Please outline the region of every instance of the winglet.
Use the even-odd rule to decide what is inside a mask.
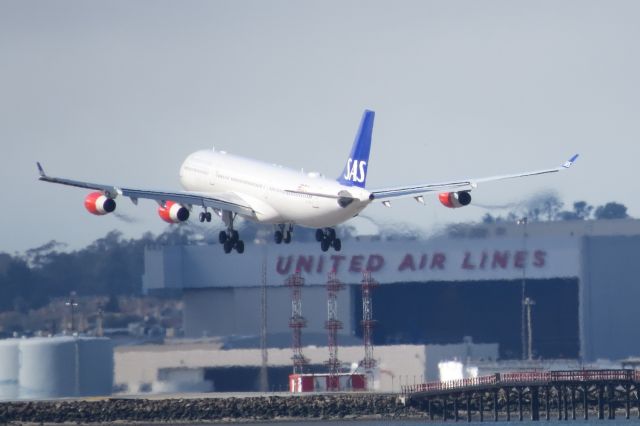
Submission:
[[[567,169],[576,161],[579,156],[579,154],[576,154],[569,159],[569,160],[564,163],[562,167],[567,168]]]
[[[46,175],[42,166],[39,161],[38,163],[37,161],[37,166],[39,171],[40,177],[46,177]]]

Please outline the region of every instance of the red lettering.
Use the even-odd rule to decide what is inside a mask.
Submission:
[[[366,270],[372,272],[376,272],[380,270],[381,270],[384,265],[384,257],[381,257],[383,256],[376,254],[374,254],[369,256],[367,263]]]
[[[425,254],[423,254],[420,259],[419,268],[421,270],[425,269],[425,268],[427,265],[427,255]]]
[[[349,272],[362,272],[362,265],[364,258],[364,256],[360,255],[354,255],[356,256],[352,256],[349,269]]]
[[[514,266],[517,268],[521,269],[525,268],[527,253],[526,251],[516,251],[514,259]]]
[[[402,272],[403,271],[407,269],[409,269],[413,271],[415,271],[415,266],[413,256],[410,254],[406,254],[399,267],[398,266],[398,271]]]
[[[483,251],[482,254],[480,263],[479,268],[481,269],[485,269],[486,263],[489,257],[487,253]]]
[[[437,268],[442,270],[446,268],[444,264],[446,260],[446,258],[445,254],[441,253],[435,253],[432,258],[430,269],[434,269]]]
[[[316,272],[318,273],[322,273],[324,264],[324,256],[320,256],[317,265]]]
[[[279,256],[277,261],[276,270],[278,274],[283,275],[289,274],[293,260],[293,256],[288,256],[285,258],[281,256]],[[286,258],[286,263],[284,266],[283,263]]]
[[[537,249],[534,253],[534,259],[533,266],[540,268],[544,267],[546,262],[546,255],[547,255],[546,251],[538,250]]]
[[[502,268],[502,269],[506,269],[507,267],[509,256],[509,252],[507,251],[502,252],[496,251],[495,250],[492,263],[492,267],[494,270],[498,266]]]
[[[303,255],[299,256],[297,261],[296,268],[297,271],[303,271],[303,270],[308,273],[311,273],[313,265],[313,256],[301,256]]]
[[[347,258],[344,256],[337,255],[333,255],[332,254],[331,259],[333,262],[332,270],[337,273],[339,272],[338,270],[341,262],[345,260]]]
[[[465,252],[465,254],[462,266],[463,269],[472,270],[476,268],[476,267],[471,261],[471,253],[469,252]]]

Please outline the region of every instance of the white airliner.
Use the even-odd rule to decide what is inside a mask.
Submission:
[[[317,173],[306,173],[214,150],[201,150],[189,155],[183,163],[179,173],[181,185],[186,190],[180,192],[139,189],[92,183],[48,176],[38,162],[40,180],[94,190],[84,200],[85,207],[91,214],[102,215],[115,211],[117,196],[129,197],[135,205],[139,199],[153,199],[159,204],[158,213],[162,219],[172,224],[187,221],[193,208],[202,208],[198,220],[210,222],[213,212],[222,218],[228,230],[220,232],[219,238],[226,254],[234,250],[243,254],[244,244],[234,227],[235,218],[239,216],[261,223],[275,225],[274,237],[276,243],[290,243],[294,226],[317,228],[316,238],[325,252],[331,247],[338,252],[341,248],[341,240],[337,238],[333,227],[357,215],[371,203],[377,200],[390,207],[390,199],[410,197],[424,204],[423,194],[437,192],[439,201],[448,208],[456,208],[468,205],[471,201],[470,191],[480,183],[513,178],[553,173],[569,168],[578,156],[577,154],[560,166],[555,168],[476,179],[465,179],[439,183],[429,183],[380,189],[366,189],[366,180],[375,112],[366,110],[363,115],[351,152],[342,173],[336,180],[328,179]]]

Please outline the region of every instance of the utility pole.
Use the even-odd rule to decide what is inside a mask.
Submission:
[[[104,336],[104,319],[103,321],[104,313],[103,306],[99,305],[98,310],[96,322],[96,334],[99,338]]]
[[[532,353],[532,325],[531,310],[532,306],[535,306],[535,301],[528,297],[526,297],[524,303],[526,307],[527,313],[528,348],[528,360],[531,362],[533,358]]]
[[[526,268],[527,260],[525,260],[522,270],[521,291],[521,348],[522,360],[526,359],[527,348],[526,329],[526,310],[525,306],[526,290]],[[523,225],[522,241],[523,251],[525,254],[527,250],[527,228],[528,218],[524,217],[516,221],[517,225]]]
[[[262,248],[263,252],[261,279],[262,279],[261,286],[261,330],[260,335],[261,357],[260,384],[260,392],[268,392],[268,375],[267,368],[268,362],[267,339],[267,246],[265,241]]]
[[[76,309],[79,305],[76,300],[76,292],[73,290],[70,294],[69,300],[64,305],[70,308],[70,316],[71,320],[70,325],[70,331],[73,333],[75,329],[74,327],[74,323],[75,311]]]

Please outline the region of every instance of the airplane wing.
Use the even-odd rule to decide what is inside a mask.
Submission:
[[[465,191],[469,191],[476,188],[479,183],[510,179],[522,177],[540,175],[559,172],[569,168],[578,159],[578,154],[576,154],[560,166],[554,168],[511,174],[488,177],[483,178],[467,179],[438,183],[431,183],[408,186],[402,186],[389,188],[377,189],[370,191],[374,199],[383,200],[392,198],[415,197],[421,194],[432,192]]]
[[[139,199],[147,199],[154,200],[163,206],[166,201],[173,201],[180,204],[188,206],[197,206],[213,208],[236,213],[246,217],[255,217],[255,211],[245,202],[238,196],[232,193],[208,194],[195,192],[177,191],[178,192],[130,188],[111,185],[93,183],[62,178],[54,177],[46,175],[40,163],[37,164],[40,175],[39,180],[47,182],[101,191],[107,196],[113,198],[119,195],[130,198],[135,205]]]

